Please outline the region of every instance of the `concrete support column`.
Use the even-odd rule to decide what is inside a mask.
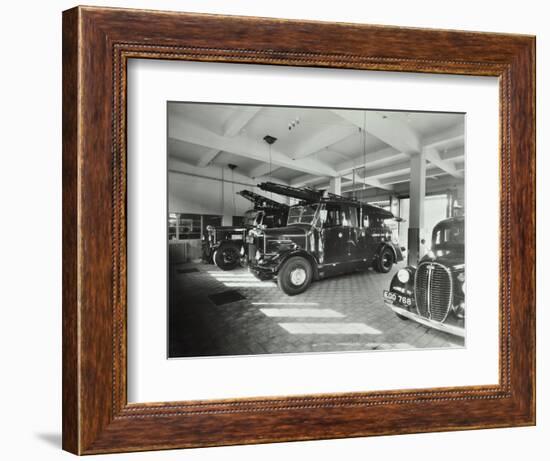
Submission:
[[[421,240],[423,237],[422,232],[424,225],[424,203],[426,183],[426,161],[424,151],[416,154],[412,154],[410,160],[411,167],[410,176],[410,197],[409,218],[408,241],[408,264],[416,266],[422,255],[421,249],[422,247]]]
[[[455,197],[452,190],[447,190],[446,192],[447,202],[446,213],[446,217],[448,218],[453,216],[453,207],[455,199]]]
[[[400,215],[399,205],[399,201],[398,197],[394,195],[390,195],[390,210],[395,217],[399,217]]]
[[[337,195],[341,195],[341,177],[332,177],[330,178],[329,187],[329,192]]]
[[[233,211],[231,206],[230,206],[232,198],[231,197],[231,183],[227,183],[226,180],[228,176],[226,170],[222,165],[221,170],[221,202],[221,210],[220,210],[222,217],[222,226],[232,226],[232,221]]]

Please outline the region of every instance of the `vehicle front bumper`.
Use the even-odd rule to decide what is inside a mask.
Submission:
[[[254,275],[258,279],[262,281],[271,280],[276,277],[277,270],[277,266],[267,265],[260,265],[255,262],[249,261],[248,266],[248,271]]]
[[[451,334],[456,336],[465,337],[465,329],[462,327],[450,324],[438,322],[428,319],[408,310],[408,309],[398,306],[387,300],[384,300],[385,305],[389,308],[395,313],[421,324],[440,331]]]

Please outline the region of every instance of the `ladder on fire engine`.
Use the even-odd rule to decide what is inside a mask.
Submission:
[[[317,190],[306,187],[295,187],[269,182],[265,182],[258,185],[259,188],[266,191],[276,193],[280,195],[292,197],[307,202],[317,202],[323,198],[327,198],[331,201],[336,201],[344,203],[353,203],[360,204],[360,202],[351,198],[347,198],[337,194],[329,193],[324,190]]]
[[[309,202],[318,202],[323,197],[324,191],[322,190],[316,190],[306,187],[295,187],[269,182],[264,182],[257,185],[259,188],[265,191],[275,193],[284,196],[286,196]]]
[[[281,209],[288,208],[288,205],[280,203],[271,199],[255,193],[248,190],[242,190],[236,193],[255,204],[253,205],[258,208]]]

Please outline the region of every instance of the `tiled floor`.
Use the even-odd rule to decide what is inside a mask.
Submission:
[[[327,279],[313,283],[305,293],[290,297],[281,292],[275,283],[257,281],[245,268],[224,272],[211,265],[195,263],[173,266],[170,277],[170,357],[178,357],[335,351],[354,350],[434,348],[463,347],[463,339],[433,330],[413,322],[398,319],[383,303],[382,290],[388,288],[392,275],[403,265],[397,266],[388,274],[380,274],[372,270]],[[217,305],[208,296],[236,289],[245,299]]]

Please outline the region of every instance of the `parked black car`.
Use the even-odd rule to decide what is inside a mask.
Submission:
[[[207,226],[205,235],[202,236],[202,258],[204,262],[214,264],[222,270],[230,270],[239,266],[244,255],[244,242],[248,231],[253,228],[275,227],[283,225],[286,221],[289,206],[247,190],[241,190],[238,194],[254,203],[254,208],[245,213],[243,226],[221,226],[217,227]]]
[[[390,289],[383,292],[385,304],[398,316],[403,319],[410,319],[433,328],[455,335],[464,336],[465,306],[464,217],[456,217],[441,221],[433,229],[430,252],[421,259],[417,267],[409,266],[399,271],[393,278],[390,285]]]
[[[296,188],[268,182],[258,185],[261,189],[300,200],[299,204],[289,208],[287,226],[268,229],[254,229],[250,231],[247,241],[248,245],[248,269],[260,280],[276,279],[281,290],[289,295],[296,295],[306,290],[312,281],[335,275],[373,267],[380,272],[388,272],[394,263],[403,260],[401,249],[392,239],[392,233],[385,221],[395,217],[388,211],[347,198],[307,188]]]

